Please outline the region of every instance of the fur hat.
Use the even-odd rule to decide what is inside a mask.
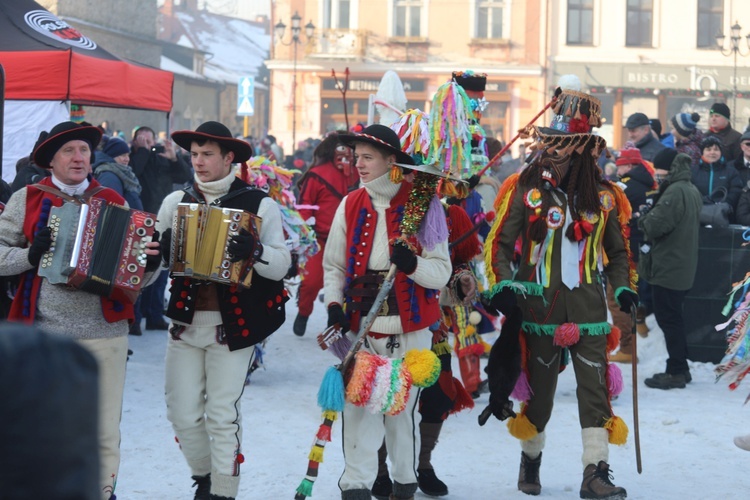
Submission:
[[[730,118],[730,110],[726,103],[719,102],[715,102],[710,109],[710,114],[718,114],[724,117],[729,120]]]
[[[242,163],[250,159],[253,155],[253,149],[251,145],[243,140],[235,139],[227,127],[219,122],[213,121],[209,121],[200,125],[194,132],[187,130],[177,131],[171,134],[172,139],[181,147],[189,152],[193,141],[201,141],[210,140],[216,142],[228,150],[234,153],[234,163]]]
[[[36,146],[32,154],[32,158],[35,164],[41,167],[47,168],[51,168],[50,163],[57,152],[62,146],[68,142],[75,140],[81,140],[88,143],[91,151],[90,162],[94,163],[94,152],[101,139],[102,135],[101,131],[96,127],[90,126],[82,126],[71,121],[66,121],[55,125],[49,132],[44,140]]]
[[[700,115],[695,112],[691,114],[685,113],[679,113],[672,117],[670,121],[677,132],[684,137],[688,137],[696,131],[697,123],[700,119]]]
[[[342,134],[339,139],[349,147],[354,148],[354,143],[366,143],[374,146],[388,153],[396,156],[396,162],[403,165],[414,166],[414,160],[407,154],[402,151],[398,135],[390,128],[384,125],[374,124],[365,128],[361,133],[347,134]]]

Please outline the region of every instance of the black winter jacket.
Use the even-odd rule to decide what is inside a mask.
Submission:
[[[647,203],[650,193],[654,188],[654,182],[653,178],[646,168],[642,165],[637,165],[620,180],[621,184],[624,184],[624,191],[634,213],[639,211],[639,207]],[[634,261],[638,261],[639,249],[643,240],[643,236],[642,232],[637,225],[637,219],[633,218],[630,222],[630,245],[632,252]]]
[[[702,196],[704,204],[709,204],[718,200],[713,200],[709,197],[713,192],[722,187],[727,188],[727,196],[725,201],[730,204],[733,210],[736,210],[743,187],[741,178],[737,170],[727,164],[722,160],[709,165],[702,160],[695,166],[691,166],[692,182],[698,189]]]

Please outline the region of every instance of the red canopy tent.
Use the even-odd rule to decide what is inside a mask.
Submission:
[[[107,107],[138,109],[169,112],[172,106],[173,73],[122,60],[103,49],[92,40],[31,0],[0,0],[0,63],[5,69],[5,99],[15,101],[45,101]],[[32,141],[27,147],[29,152],[39,131],[50,128],[54,123],[43,124],[29,123],[27,114],[23,123],[13,124],[4,119],[6,144]],[[12,137],[17,127],[23,130],[24,137]],[[8,161],[3,161],[7,169]]]
[[[23,100],[65,100],[76,104],[141,109],[169,112],[172,106],[173,73],[121,60],[100,47],[93,41],[31,0],[0,0],[0,63],[4,66],[6,74],[6,99]]]

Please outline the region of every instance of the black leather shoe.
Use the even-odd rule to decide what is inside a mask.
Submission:
[[[141,336],[142,335],[142,331],[139,323],[134,323],[130,326],[129,331],[129,335],[137,336]]]
[[[293,331],[295,335],[300,336],[304,336],[308,319],[310,317],[298,314],[295,319],[293,326]]]

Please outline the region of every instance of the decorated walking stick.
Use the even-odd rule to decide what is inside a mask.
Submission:
[[[631,310],[631,327],[632,349],[632,393],[633,397],[634,439],[636,458],[637,471],[640,475],[642,471],[639,429],[638,400],[637,386],[638,388],[637,369],[638,358],[637,353],[637,344],[636,311],[634,306]]]

